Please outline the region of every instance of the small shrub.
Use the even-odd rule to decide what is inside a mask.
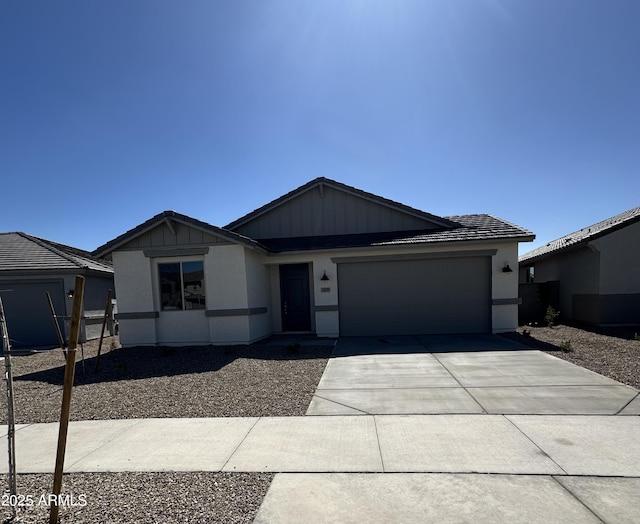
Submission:
[[[562,350],[562,351],[566,353],[571,352],[573,351],[572,344],[570,340],[566,340],[561,343],[560,347]]]
[[[522,335],[526,337],[530,337],[531,335],[531,330],[524,328],[522,331]]]
[[[640,334],[636,333],[634,333],[634,340],[636,341],[640,341]]]
[[[117,362],[115,366],[116,372],[118,376],[123,377],[127,375],[127,364],[124,362],[120,361],[118,362]]]
[[[545,322],[548,328],[549,327],[553,327],[557,318],[559,317],[560,313],[559,311],[555,310],[552,306],[548,306],[545,316]]]
[[[301,347],[299,343],[292,343],[294,344],[289,344],[286,348],[287,352],[291,354],[298,353]]]

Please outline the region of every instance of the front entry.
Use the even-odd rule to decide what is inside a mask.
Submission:
[[[310,301],[309,278],[309,268],[308,264],[280,265],[281,316],[282,320],[282,331],[311,331]]]

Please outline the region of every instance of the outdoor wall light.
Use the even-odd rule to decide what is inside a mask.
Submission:
[[[70,289],[67,293],[68,298],[72,299],[74,296],[74,290],[72,289]]]
[[[326,273],[326,269],[323,273],[323,275],[320,280],[323,281],[329,281],[329,278]]]
[[[513,271],[510,267],[508,263],[508,262],[505,261],[505,264],[503,268],[502,267],[502,272],[507,273],[513,272]]]

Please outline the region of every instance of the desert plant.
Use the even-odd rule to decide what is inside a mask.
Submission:
[[[636,333],[634,333],[634,340],[636,341],[640,341],[640,334]]]
[[[298,343],[292,343],[294,344],[289,344],[286,348],[287,352],[291,354],[298,353],[301,347],[302,346]]]
[[[172,356],[175,352],[173,348],[169,347],[162,347],[160,351],[161,355],[161,356],[166,357]]]
[[[531,335],[531,330],[529,329],[523,328],[522,333],[522,335],[526,337],[530,337]]]
[[[570,340],[566,340],[562,342],[560,346],[563,352],[567,353],[568,352],[572,352],[573,350],[572,344]]]
[[[560,312],[556,310],[551,306],[549,305],[547,308],[545,315],[545,322],[548,328],[549,327],[553,327],[557,318],[559,317],[560,313]]]

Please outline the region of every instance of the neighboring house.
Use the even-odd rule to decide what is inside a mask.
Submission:
[[[563,319],[599,325],[640,324],[640,206],[555,240],[520,257],[520,283],[533,282],[537,284],[557,281],[560,314]]]
[[[93,254],[113,261],[118,299],[121,343],[125,345],[216,344],[249,343],[279,332],[315,333],[319,337],[442,333],[509,332],[517,327],[517,272],[505,271],[505,266],[516,265],[518,242],[533,240],[532,233],[489,215],[470,215],[442,218],[325,178],[317,178],[222,228],[170,211],[163,212],[97,249]]]
[[[112,264],[97,259],[88,252],[18,232],[0,234],[0,295],[3,302],[12,348],[59,347],[58,339],[46,294],[50,294],[63,336],[68,337],[68,317],[71,313],[72,300],[69,296],[74,289],[76,274],[85,277],[85,289],[83,303],[83,317],[81,341],[98,337],[100,333],[108,290],[114,287]]]

